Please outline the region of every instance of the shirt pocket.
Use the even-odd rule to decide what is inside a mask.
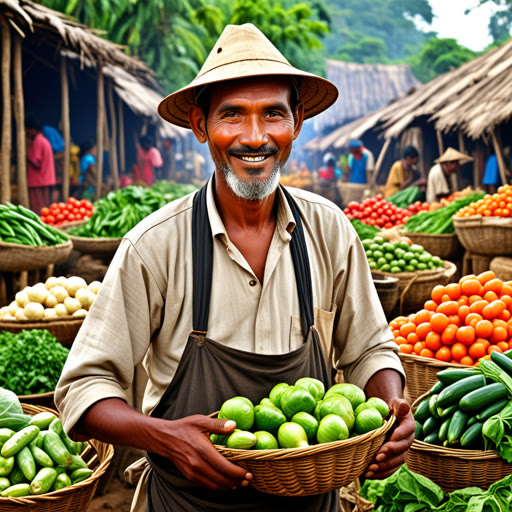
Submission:
[[[325,356],[327,361],[331,347],[335,316],[337,305],[333,303],[330,311],[325,310],[318,308],[314,308],[314,315],[315,327],[318,333]],[[294,350],[300,347],[304,342],[304,337],[300,317],[292,316],[291,321],[290,330],[289,349]]]

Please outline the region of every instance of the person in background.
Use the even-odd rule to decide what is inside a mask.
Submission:
[[[96,158],[95,156],[96,150],[95,143],[89,140],[80,144],[80,173],[79,180],[82,191],[82,197],[90,200],[94,200],[97,181]]]
[[[137,163],[134,167],[134,180],[137,181],[142,180],[150,187],[154,181],[154,169],[159,168],[163,165],[163,161],[160,152],[154,145],[152,138],[147,135],[145,135],[140,138],[140,145],[137,156]]]
[[[342,180],[352,183],[367,184],[371,183],[371,179],[375,165],[373,153],[366,148],[364,146],[361,140],[357,139],[352,139],[348,146],[350,154],[348,157],[348,171]]]
[[[471,157],[450,147],[435,161],[435,165],[430,169],[427,180],[426,201],[430,203],[438,202],[441,199],[447,197],[458,190],[457,175],[461,164],[469,162],[473,160]]]
[[[404,149],[402,159],[395,162],[391,168],[386,183],[384,191],[384,198],[388,198],[397,192],[403,189],[416,184],[422,178],[416,168],[419,157],[419,153],[416,147],[412,146],[408,146]]]
[[[25,126],[27,141],[27,181],[28,185],[30,206],[33,211],[39,214],[42,208],[50,205],[52,187],[56,182],[54,157],[52,147],[50,143],[42,133],[41,126],[33,116],[27,115],[25,122]]]

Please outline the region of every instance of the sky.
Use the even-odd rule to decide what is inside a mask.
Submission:
[[[457,40],[460,45],[467,47],[475,51],[481,51],[492,41],[488,33],[488,24],[491,14],[499,8],[493,2],[489,2],[477,8],[473,9],[469,16],[464,14],[465,10],[472,8],[478,5],[478,0],[428,0],[432,8],[434,15],[434,20],[430,28],[438,33],[440,38],[453,38]]]

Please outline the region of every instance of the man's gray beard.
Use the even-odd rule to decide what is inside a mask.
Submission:
[[[274,192],[278,188],[281,171],[281,165],[276,162],[269,177],[265,181],[260,180],[252,181],[247,181],[237,176],[229,165],[219,165],[218,167],[222,174],[229,188],[236,196],[246,200],[251,200],[251,201],[264,199]]]

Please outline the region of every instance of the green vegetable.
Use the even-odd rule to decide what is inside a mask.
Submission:
[[[38,426],[42,430],[47,429],[51,423],[56,417],[54,413],[47,411],[43,411],[45,412],[38,413],[31,418],[29,425],[34,425]]]
[[[251,432],[236,429],[228,438],[226,444],[227,448],[238,449],[250,449],[256,444],[257,440],[256,436]],[[70,477],[73,482],[73,474]],[[75,470],[79,472],[79,469]]]
[[[492,443],[498,448],[504,435],[505,435],[506,431],[510,430],[512,426],[512,399],[499,413],[487,419],[483,424],[482,433],[484,438],[486,449],[488,449]]]
[[[18,453],[21,449],[27,445],[34,439],[35,439],[40,431],[38,427],[34,425],[28,426],[17,432],[4,444],[1,450],[1,455],[4,457],[9,457]]]
[[[436,376],[438,380],[445,385],[449,385],[454,383],[467,377],[480,373],[478,369],[448,369],[437,372]]]
[[[319,423],[316,436],[318,443],[322,444],[324,443],[348,439],[350,434],[349,429],[346,423],[342,418],[335,414],[329,414],[324,416]]]
[[[0,455],[0,476],[4,477],[9,475],[13,469],[15,461],[15,460],[14,456],[4,457]]]
[[[30,492],[35,495],[43,494],[49,491],[55,481],[57,477],[57,472],[54,468],[46,467],[41,469],[33,479],[30,484]],[[70,475],[71,482],[73,480]],[[92,475],[92,470],[87,470],[90,471]]]
[[[365,224],[358,219],[351,219],[350,221],[356,232],[358,236],[361,241],[370,240],[374,238],[380,231],[378,227]]]
[[[475,449],[479,449],[483,448],[483,442],[482,431],[483,423],[477,422],[470,426],[466,428],[466,429],[460,438],[460,444],[461,448]]]
[[[315,406],[314,417],[320,420],[325,416],[329,414],[335,414],[339,416],[343,419],[350,430],[353,428],[355,421],[355,415],[349,400],[343,396],[335,394],[325,398]]]
[[[30,493],[30,485],[27,483],[19,483],[21,484],[16,484],[9,487],[3,490],[0,495],[6,497],[17,497],[28,496]]]
[[[29,447],[32,454],[34,461],[38,464],[43,467],[53,467],[54,465],[53,461],[49,455],[43,450],[34,444],[30,442]]]
[[[354,411],[360,404],[365,403],[366,397],[364,391],[357,386],[349,383],[338,383],[331,386],[325,394],[323,398],[327,398],[333,395],[339,395],[343,396],[348,399]]]
[[[312,395],[316,402],[320,401],[324,397],[325,389],[324,384],[319,380],[314,378],[306,377],[305,378],[301,378],[296,381],[294,385],[307,391]]]
[[[311,442],[315,437],[318,427],[319,423],[315,417],[308,413],[302,411],[295,414],[291,419],[291,421],[300,425],[303,427],[307,435],[308,441]]]
[[[459,439],[464,429],[469,418],[469,414],[466,413],[458,409],[453,415],[450,420],[447,435],[447,441],[449,445],[457,444],[459,443]]]
[[[36,464],[33,456],[29,446],[25,446],[15,454],[16,462],[18,466],[21,470],[25,477],[29,481],[33,479],[36,473]]]
[[[497,353],[495,354],[491,353],[491,360],[497,364],[501,369],[505,371],[508,375],[512,377],[512,361],[510,358],[503,354],[496,351],[493,351]]]
[[[58,474],[51,489],[51,491],[55,491],[69,486],[72,485],[71,479],[69,477],[66,473],[60,473],[62,474]]]
[[[90,477],[94,472],[92,469],[85,469],[81,468],[76,470],[71,473],[70,478],[73,484],[75,484],[86,479]]]
[[[67,450],[65,446],[59,436],[55,432],[49,431],[45,434],[43,441],[43,445],[46,452],[52,459],[56,464],[66,468],[70,466],[72,462],[71,455]]]
[[[316,402],[314,397],[306,390],[296,386],[289,386],[280,397],[281,409],[289,420],[295,414],[302,411],[310,413],[314,410]]]
[[[356,416],[355,423],[355,429],[357,433],[361,435],[381,427],[383,423],[383,419],[380,412],[377,409],[371,408],[362,411]]]
[[[460,409],[466,412],[471,412],[475,413],[481,411],[491,404],[502,401],[504,399],[508,398],[509,394],[508,390],[502,383],[498,382],[496,383],[489,384],[480,389],[477,389],[468,393],[461,398],[459,404]]]
[[[8,478],[4,477],[0,477],[0,492],[7,488],[11,486],[11,484]]]
[[[280,426],[278,433],[278,439],[279,445],[283,448],[298,448],[305,447],[309,446],[307,439],[307,435],[302,426],[296,423],[291,422],[287,422]]]
[[[264,431],[257,431],[253,433],[256,437],[257,441],[253,448],[254,450],[271,449],[278,449],[279,447],[277,439],[270,432]]]
[[[505,399],[492,404],[491,404],[486,408],[482,411],[476,415],[477,421],[485,421],[490,417],[499,413],[508,403],[508,399]]]
[[[0,387],[0,428],[6,428],[14,430],[19,430],[27,425],[30,420],[30,416],[24,414],[20,403],[15,393],[4,388]],[[0,364],[3,362],[0,358]]]
[[[385,200],[391,203],[400,208],[406,209],[410,205],[420,200],[423,196],[423,194],[418,186],[411,186],[397,192],[392,195]]]
[[[430,415],[429,406],[429,399],[428,397],[424,399],[418,404],[418,405],[415,412],[414,413],[414,418],[421,423],[425,421]]]
[[[237,396],[225,401],[222,405],[218,417],[222,419],[227,419],[235,421],[238,429],[243,430],[248,430],[252,428],[254,421],[254,407],[251,401],[244,397]]]
[[[284,392],[289,386],[289,384],[285,383],[277,383],[272,389],[269,394],[269,398],[270,400],[276,407],[281,408],[281,397]]]
[[[485,386],[486,382],[484,375],[472,375],[456,382],[443,389],[438,396],[437,402],[437,406],[444,408],[448,407],[456,403],[466,394],[475,389]]]

